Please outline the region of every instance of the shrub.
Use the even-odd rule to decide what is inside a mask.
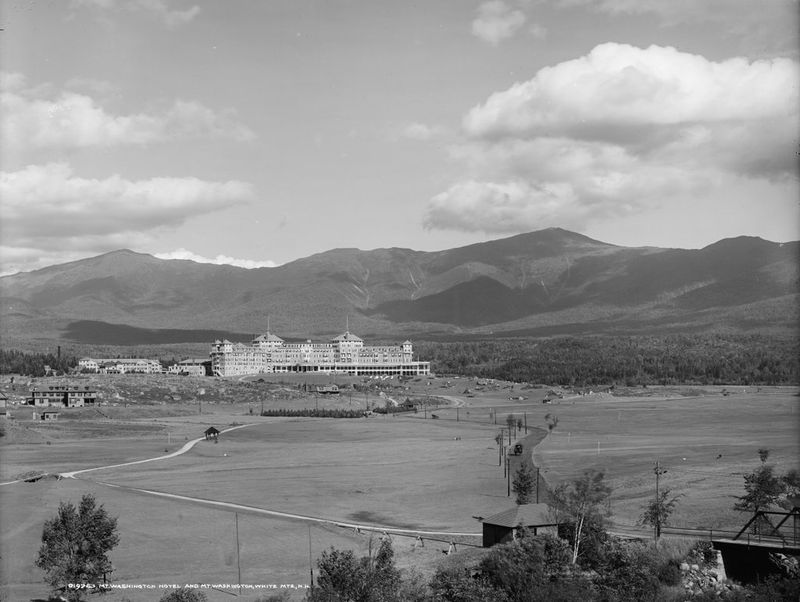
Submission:
[[[670,559],[659,568],[657,576],[660,582],[668,586],[675,586],[680,584],[682,575],[678,561],[674,559]]]
[[[194,590],[194,589],[182,587],[182,588],[164,594],[159,600],[159,602],[206,602],[207,600],[205,593]]]

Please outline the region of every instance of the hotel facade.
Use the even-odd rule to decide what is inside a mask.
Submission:
[[[217,340],[212,344],[211,357],[211,367],[213,376],[229,376],[265,373],[318,372],[329,373],[341,373],[356,376],[413,376],[430,374],[430,362],[414,361],[412,343],[408,340],[399,345],[383,346],[365,346],[362,339],[348,331],[326,343],[288,343],[279,337],[268,332],[255,338],[248,344]]]

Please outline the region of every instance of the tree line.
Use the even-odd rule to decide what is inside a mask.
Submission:
[[[77,366],[78,361],[77,357],[66,355],[55,355],[51,353],[30,353],[14,350],[6,350],[0,349],[0,374],[16,374],[33,377],[42,377],[47,373],[45,366],[58,373],[67,373]]]
[[[581,337],[500,339],[463,342],[423,342],[415,344],[420,356],[431,361],[433,371],[440,374],[454,374],[521,382],[528,382],[575,387],[623,385],[627,386],[692,384],[771,385],[797,384],[800,380],[800,343],[795,336],[716,334],[677,334],[661,336],[597,336]]]

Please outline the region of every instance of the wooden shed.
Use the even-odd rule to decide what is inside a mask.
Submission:
[[[552,516],[546,503],[519,505],[487,518],[483,519],[483,547],[490,547],[499,543],[505,543],[515,540],[519,529],[524,527],[533,534],[549,533],[554,535],[558,535],[558,524]]]

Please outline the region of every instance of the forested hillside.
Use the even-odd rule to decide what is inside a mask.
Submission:
[[[616,337],[610,336],[540,339],[503,339],[457,342],[417,343],[415,349],[421,358],[431,360],[435,372],[578,387],[603,385],[710,384],[764,385],[797,384],[800,380],[800,346],[796,337],[788,336],[699,334],[687,335]]]

